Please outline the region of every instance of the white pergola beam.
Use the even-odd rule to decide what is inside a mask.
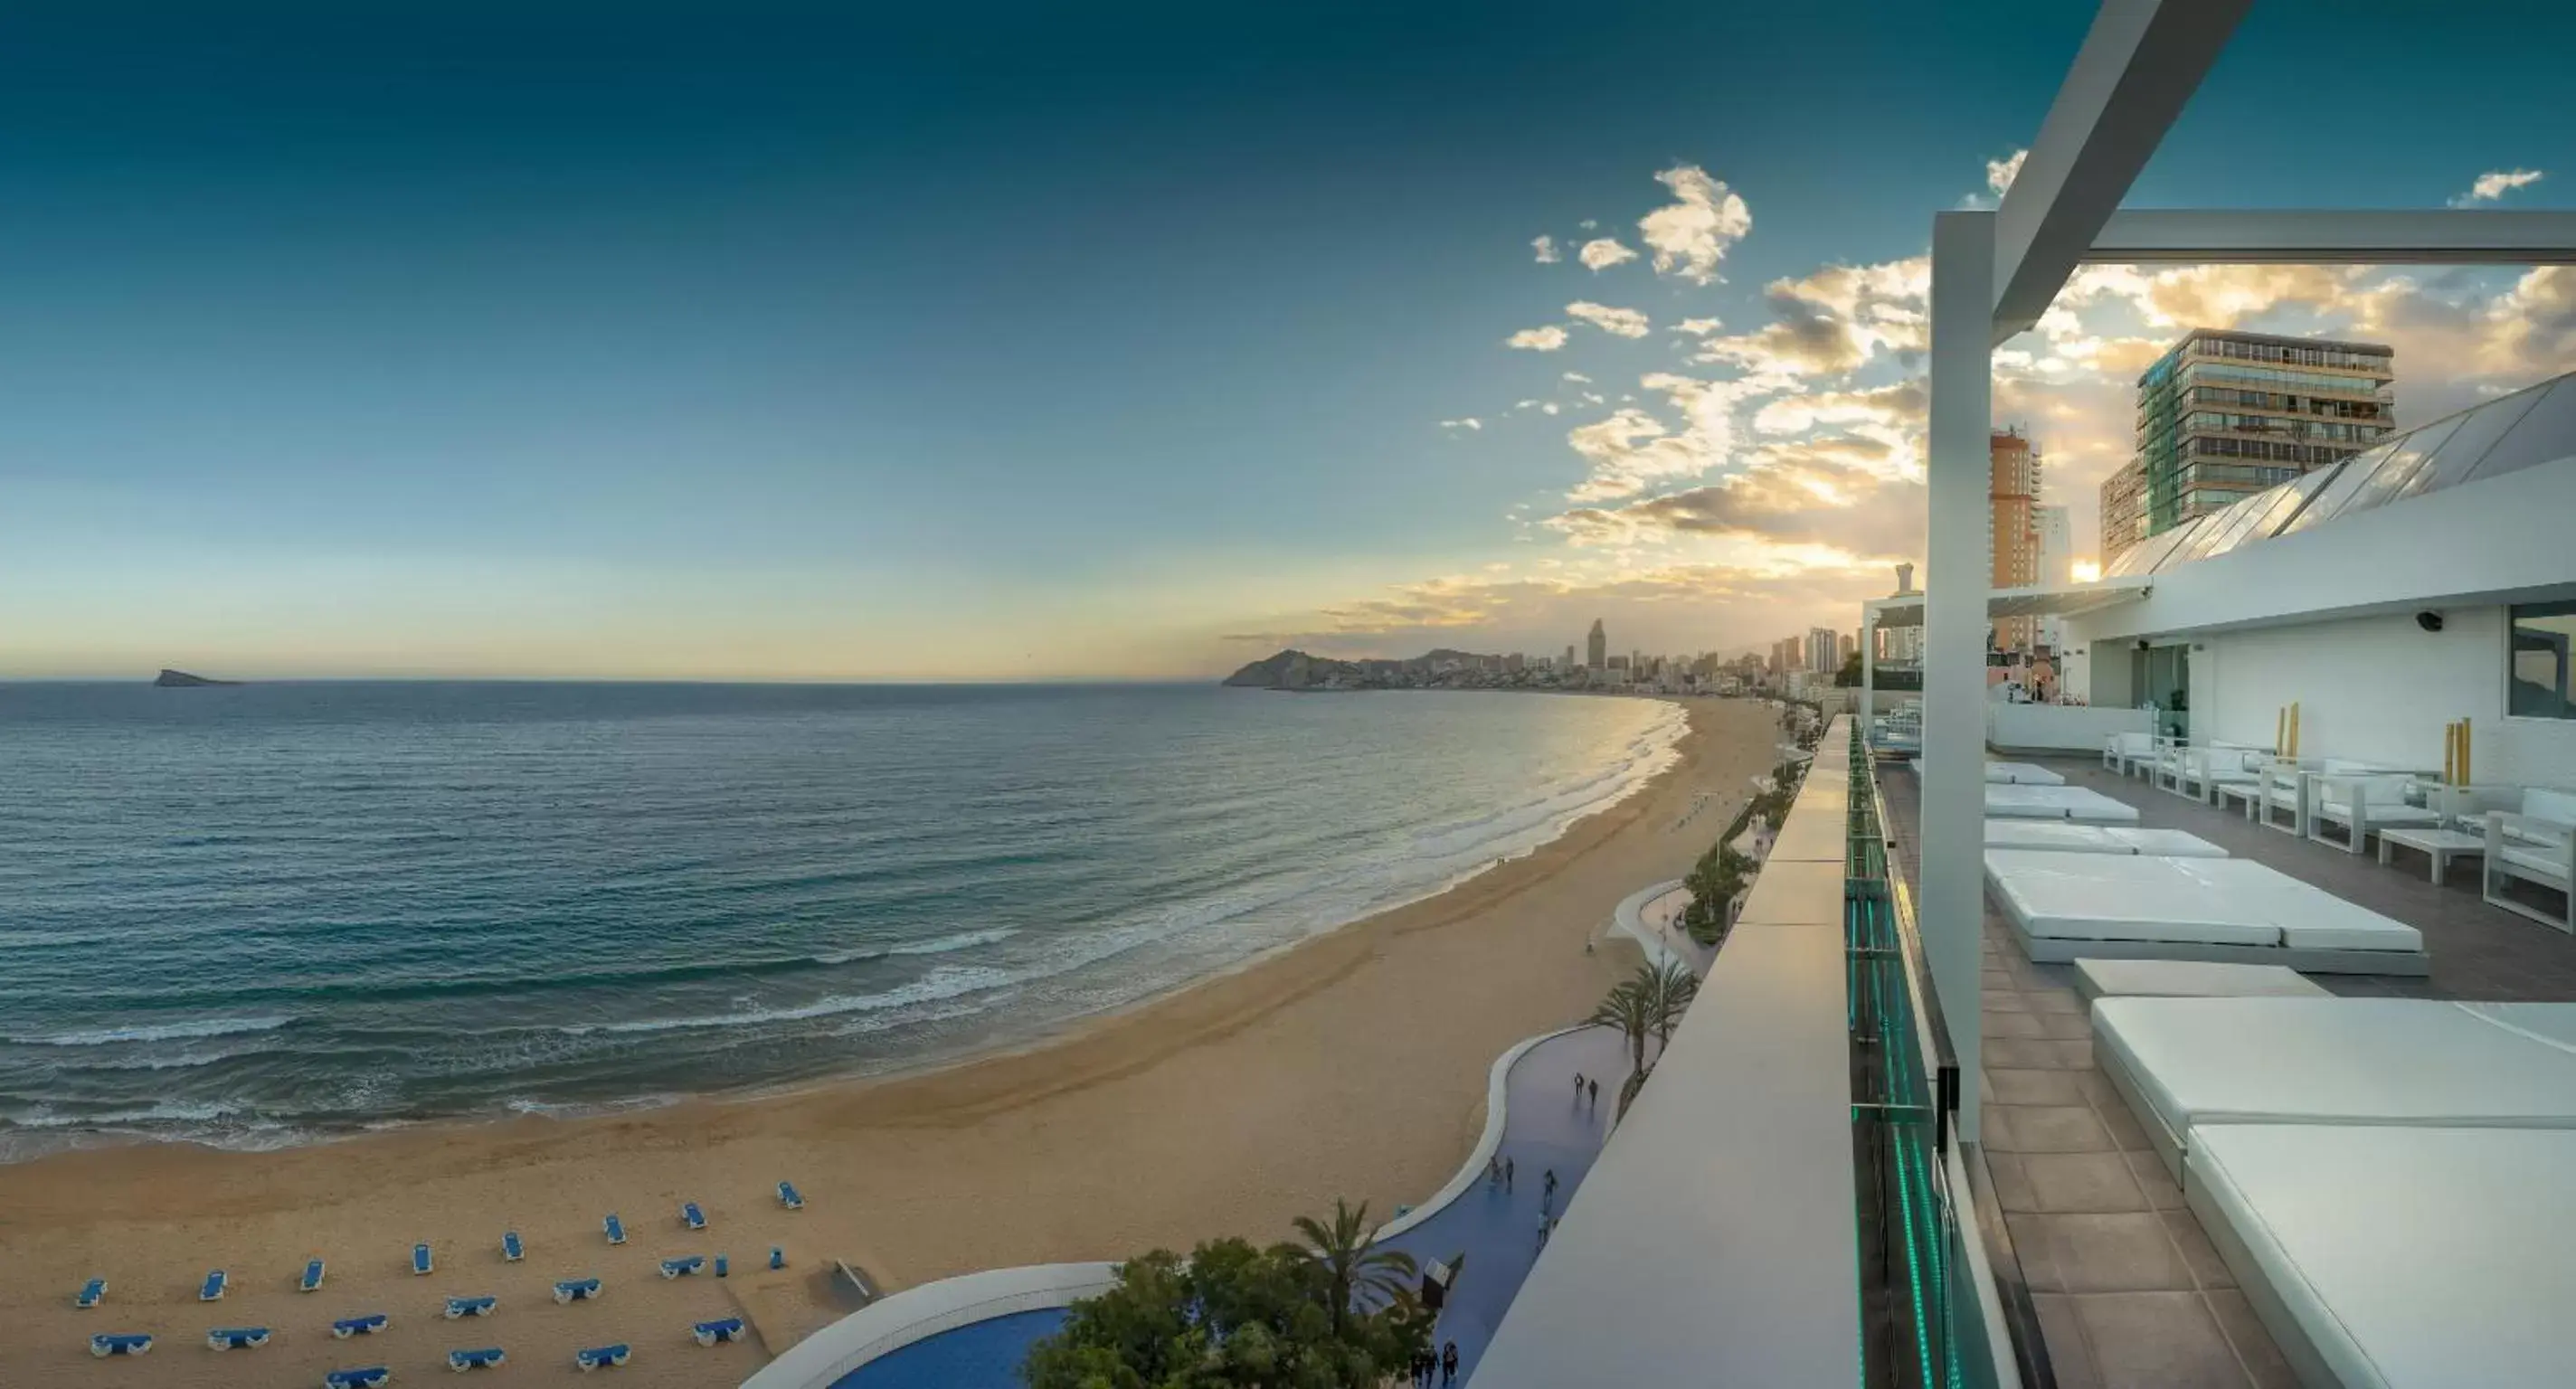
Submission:
[[[2097,237],[2247,11],[2252,0],[2105,0],[1995,220],[1993,344],[2034,324],[2094,245]]]
[[[2140,210],[2113,213],[2082,257],[2085,262],[2125,264],[2576,264],[2576,213],[2438,209],[2398,211],[2277,210]]]

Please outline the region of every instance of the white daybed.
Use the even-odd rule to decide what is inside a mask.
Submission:
[[[2134,807],[2084,787],[2005,785],[1988,784],[1985,788],[1986,817],[2030,818],[2110,823],[2133,823],[2140,817]]]
[[[2576,1128],[2576,1050],[2535,1036],[2536,1028],[2576,1028],[2576,1005],[2528,1005],[2517,1027],[2450,1001],[2413,999],[2120,997],[2096,1000],[2092,1012],[2095,1061],[2127,1101],[2176,1179],[2187,1183],[2183,1157],[2213,1125],[2262,1124]]]
[[[1985,879],[2027,957],[2036,962],[2067,962],[2081,957],[2177,959],[2284,965],[2298,971],[2421,974],[2430,971],[2419,931],[2250,860],[2107,854],[2079,855],[2047,850],[1987,849]]]
[[[1985,821],[1985,847],[2126,855],[2144,854],[2177,857],[2229,857],[2228,851],[2184,831],[2123,825],[2106,825],[2036,819],[1995,818]]]
[[[2284,966],[2173,960],[2130,960],[2083,958],[2074,962],[2077,994],[2088,1002],[2108,997],[2330,997],[2329,991]]]
[[[2576,1325],[2568,1300],[2576,1285],[2576,1207],[2576,1130],[2223,1124],[2204,1133],[2189,1157],[2188,1202],[2302,1383],[2358,1389],[2536,1389],[2567,1384],[2576,1358]]]
[[[1984,766],[1984,779],[1988,784],[2043,786],[2061,786],[2066,783],[2063,775],[2034,764],[2014,762],[1986,762]],[[1918,758],[1912,761],[1911,768],[1918,777],[1922,775],[1924,763]]]

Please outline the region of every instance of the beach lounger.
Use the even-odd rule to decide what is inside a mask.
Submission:
[[[389,1323],[389,1314],[377,1313],[335,1320],[331,1326],[333,1337],[340,1339],[346,1339],[354,1335],[372,1334],[385,1328]]]
[[[254,1348],[266,1345],[270,1337],[270,1329],[265,1327],[211,1328],[207,1334],[207,1342],[210,1348],[220,1351],[238,1348]]]
[[[99,1357],[118,1355],[141,1355],[147,1353],[153,1345],[153,1338],[150,1334],[134,1333],[104,1333],[92,1336],[90,1343],[92,1355]]]
[[[782,1180],[777,1183],[778,1198],[782,1207],[789,1210],[802,1210],[804,1203],[802,1196],[789,1181]]]
[[[470,1297],[451,1297],[447,1299],[443,1315],[450,1320],[468,1316],[487,1316],[494,1310],[498,1299],[494,1296],[486,1295]]]
[[[103,1298],[107,1285],[105,1278],[92,1278],[87,1280],[76,1296],[75,1303],[77,1308],[86,1309],[96,1307]]]
[[[391,1377],[389,1367],[378,1366],[327,1371],[323,1382],[326,1389],[370,1389],[387,1384]]]
[[[457,1349],[449,1351],[448,1362],[452,1370],[461,1373],[472,1369],[496,1367],[504,1363],[506,1354],[500,1346],[475,1349]]]
[[[222,1268],[209,1271],[202,1284],[199,1295],[200,1301],[209,1302],[219,1300],[224,1296],[228,1286],[228,1276]]]
[[[325,1261],[319,1257],[309,1260],[305,1267],[298,1284],[299,1291],[308,1293],[316,1291],[323,1285],[325,1274]]]
[[[626,1234],[620,1219],[615,1213],[611,1213],[604,1218],[603,1225],[607,1241],[610,1245],[621,1245],[626,1242]]]
[[[698,1204],[693,1201],[682,1203],[680,1217],[684,1227],[692,1231],[701,1231],[705,1229],[707,1222]]]
[[[692,1328],[693,1339],[702,1347],[711,1347],[719,1343],[738,1339],[744,1332],[745,1324],[741,1318],[735,1317],[697,1323]]]
[[[705,1263],[704,1255],[692,1255],[662,1260],[660,1266],[661,1275],[668,1280],[699,1272]]]
[[[576,1301],[593,1299],[599,1295],[601,1288],[601,1280],[595,1277],[557,1281],[554,1285],[554,1298],[560,1304],[567,1304]]]
[[[524,1248],[520,1235],[515,1231],[506,1231],[502,1241],[502,1253],[506,1262],[520,1262],[524,1256]]]
[[[412,1251],[411,1264],[413,1273],[417,1276],[430,1274],[433,1270],[433,1256],[430,1244],[424,1243],[416,1243]]]
[[[575,1350],[575,1365],[585,1373],[603,1366],[624,1366],[630,1357],[630,1348],[625,1342],[615,1344]]]

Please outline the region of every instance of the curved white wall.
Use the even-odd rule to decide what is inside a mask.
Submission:
[[[1075,1263],[1008,1268],[958,1276],[892,1294],[800,1341],[743,1383],[742,1389],[825,1389],[853,1370],[911,1344],[957,1327],[1016,1313],[1066,1306],[1077,1300],[1098,1295],[1116,1284],[1114,1263]]]

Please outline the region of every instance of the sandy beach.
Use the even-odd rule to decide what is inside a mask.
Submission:
[[[1440,1187],[1476,1139],[1489,1062],[1514,1040],[1580,1019],[1638,956],[1624,941],[1584,953],[1621,896],[1657,878],[1679,876],[1724,825],[1771,759],[1776,713],[1762,703],[1696,701],[1672,770],[1554,842],[1444,894],[1342,928],[1235,972],[1084,1026],[1045,1045],[913,1075],[587,1119],[444,1124],[265,1154],[157,1144],[69,1153],[0,1169],[0,1380],[32,1384],[268,1385],[317,1382],[326,1368],[388,1363],[401,1379],[443,1369],[449,1348],[505,1345],[514,1381],[566,1379],[575,1347],[627,1340],[637,1352],[622,1381],[668,1386],[735,1384],[778,1349],[838,1316],[821,1270],[846,1258],[890,1290],[982,1267],[1123,1256],[1227,1233],[1282,1239],[1292,1218],[1348,1196],[1384,1216]],[[143,1360],[92,1361],[86,1339],[100,1331],[152,1331],[161,1343]],[[686,1338],[690,1322],[746,1314],[759,1332],[746,1343],[704,1351]],[[729,1254],[734,1276],[661,1280],[654,1271],[665,1256]],[[202,1344],[209,1326],[275,1327],[268,1348],[216,1354]],[[373,1339],[332,1340],[330,1320],[382,1310],[394,1323]],[[558,1307],[547,1292],[557,1278],[603,1278],[599,1301]],[[498,1295],[492,1319],[441,1321],[446,1297]],[[313,1255],[330,1260],[325,1289],[300,1295],[293,1279]],[[111,1281],[104,1306],[75,1311],[71,1294],[92,1275]],[[220,1266],[233,1281],[221,1304],[198,1304],[200,1280]],[[413,1277],[408,1250],[419,1240],[435,1247],[436,1273]],[[787,1213],[772,1196],[779,1178],[793,1179],[809,1205]],[[700,1202],[711,1228],[692,1235],[677,1218],[681,1201]],[[611,1210],[624,1217],[629,1243],[608,1247],[599,1222]],[[504,1263],[498,1246],[510,1228],[527,1242],[525,1262]],[[771,1245],[787,1251],[785,1273],[761,1271]]]

